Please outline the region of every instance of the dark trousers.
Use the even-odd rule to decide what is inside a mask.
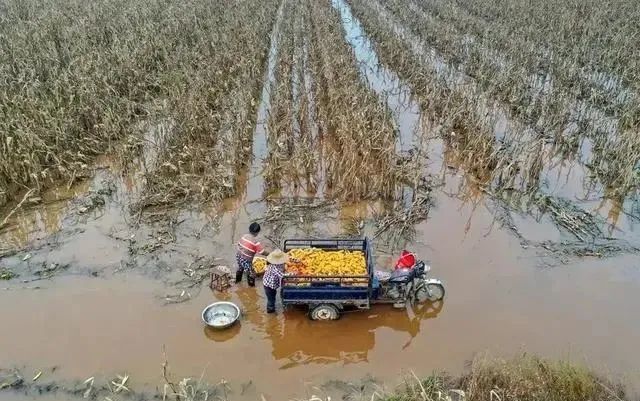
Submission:
[[[273,289],[269,287],[265,286],[264,288],[266,297],[267,297],[267,313],[274,313],[275,311],[275,307],[276,299],[278,291],[277,289]]]
[[[237,283],[241,282],[245,271],[247,275],[247,282],[250,287],[255,287],[255,273],[252,267],[252,260],[243,257],[239,254],[236,254],[236,260],[238,265],[238,269],[236,272],[236,277],[235,282]]]
[[[255,285],[255,276],[250,273],[252,272],[248,271],[247,272],[247,282],[250,287],[254,287]],[[245,272],[244,269],[239,268],[236,272],[236,277],[235,281],[236,283],[240,283]]]

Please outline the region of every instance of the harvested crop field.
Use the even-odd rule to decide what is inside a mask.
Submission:
[[[286,399],[309,395],[315,382],[376,380],[392,383],[407,369],[426,377],[433,369],[462,373],[466,362],[485,350],[508,357],[523,351],[582,362],[597,371],[623,377],[628,388],[640,390],[640,323],[634,318],[640,281],[639,190],[640,182],[640,47],[640,10],[633,1],[469,0],[223,0],[145,0],[86,2],[71,0],[0,0],[0,315],[2,319],[0,367],[42,370],[63,381],[128,373],[135,382],[153,388],[163,383],[160,369],[164,349],[176,371],[214,383],[227,379],[233,399]],[[381,306],[320,326],[295,309],[273,316],[264,315],[264,292],[240,284],[221,294],[207,288],[211,267],[223,265],[235,270],[235,243],[253,220],[262,224],[265,245],[278,248],[286,238],[367,237],[373,239],[376,268],[388,271],[403,248],[431,261],[433,275],[446,282],[447,299],[414,311],[399,311]],[[244,309],[242,324],[223,334],[202,328],[200,311],[214,300],[232,300]]]

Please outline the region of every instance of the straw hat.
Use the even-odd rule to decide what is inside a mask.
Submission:
[[[283,264],[287,262],[288,260],[288,255],[282,251],[278,249],[277,249],[273,251],[267,256],[267,262],[270,264]]]

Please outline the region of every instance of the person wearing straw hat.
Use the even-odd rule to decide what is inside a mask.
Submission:
[[[267,266],[263,278],[263,284],[267,301],[267,313],[275,313],[276,296],[281,285],[282,278],[286,275],[285,270],[285,265],[288,260],[288,255],[279,249],[277,249],[267,255]]]

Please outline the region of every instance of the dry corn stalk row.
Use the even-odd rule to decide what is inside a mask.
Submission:
[[[550,71],[541,63],[532,61],[530,50],[523,48],[509,48],[508,51],[496,48],[497,39],[489,41],[481,34],[471,31],[460,21],[466,21],[465,14],[456,7],[434,4],[429,1],[414,1],[406,3],[393,2],[395,11],[407,16],[414,31],[442,53],[452,62],[464,69],[466,73],[475,79],[490,96],[510,105],[513,114],[535,126],[538,131],[559,141],[571,141],[572,137],[566,138],[565,127],[574,120],[588,124],[591,129],[597,129],[607,123],[612,124],[611,119],[604,118],[599,122],[595,113],[570,113],[581,102],[586,102],[588,110],[596,107],[602,102],[593,102],[580,91],[571,91],[552,76]]]
[[[160,157],[163,162],[161,168],[148,175],[145,194],[134,208],[143,209],[150,206],[171,205],[187,200],[218,200],[236,192],[236,172],[249,158],[253,121],[257,104],[256,98],[262,82],[263,72],[268,53],[270,39],[269,34],[276,18],[277,2],[273,0],[258,6],[250,2],[244,2],[232,7],[226,7],[221,17],[227,23],[211,34],[215,41],[205,36],[201,37],[193,48],[183,49],[187,54],[193,53],[195,71],[180,71],[175,78],[177,94],[171,103],[171,110],[176,123],[175,132],[162,151]],[[201,15],[207,16],[210,11],[206,11]]]
[[[336,207],[335,202],[312,199],[302,199],[285,198],[268,201],[267,209],[264,217],[261,221],[267,222],[268,232],[265,236],[275,244],[281,244],[287,236],[296,235],[316,236],[320,234],[319,227],[324,220],[329,216],[335,213]]]
[[[425,64],[425,60],[418,56],[416,39],[393,30],[386,15],[379,11],[379,6],[376,1],[363,2],[359,0],[351,2],[375,38],[382,59],[390,64],[400,75],[414,86],[424,104],[423,108],[434,115],[437,120],[443,121],[441,131],[449,150],[446,155],[449,163],[456,167],[462,167],[475,175],[474,179],[479,180],[483,185],[492,184],[498,188],[509,189],[515,187],[529,191],[537,190],[543,168],[550,155],[562,153],[557,144],[547,144],[547,140],[538,136],[535,131],[510,120],[498,131],[495,124],[500,121],[488,121],[480,119],[485,127],[483,131],[478,131],[478,116],[473,116],[473,106],[484,94],[471,91],[468,87],[450,84],[457,79],[442,77],[447,69],[437,64],[443,61],[436,58]],[[498,137],[498,142],[494,143],[494,136]],[[450,150],[454,150],[454,155],[450,155]],[[485,132],[479,136],[477,132]]]
[[[562,263],[567,263],[577,257],[607,257],[627,253],[635,253],[639,251],[638,247],[626,240],[608,236],[603,232],[604,220],[592,212],[587,212],[568,200],[537,193],[533,194],[517,194],[505,192],[497,195],[492,195],[493,199],[498,200],[492,207],[495,218],[502,226],[508,228],[519,240],[522,246],[526,248],[535,248],[542,259],[542,265],[553,266]],[[546,212],[555,224],[575,238],[559,241],[533,241],[526,238],[519,229],[513,219],[514,210],[518,213],[525,213],[533,215],[537,219],[541,219]]]
[[[639,72],[637,57],[634,53],[635,37],[638,32],[637,22],[640,15],[635,3],[631,1],[619,0],[600,2],[592,1],[570,2],[559,4],[543,0],[527,4],[517,2],[505,6],[502,1],[484,1],[474,2],[457,0],[448,4],[447,10],[431,1],[419,2],[424,6],[434,10],[438,17],[450,23],[452,17],[457,20],[456,24],[464,27],[487,42],[497,43],[503,53],[517,55],[530,69],[537,69],[552,76],[557,85],[565,87],[573,94],[588,100],[612,115],[621,116],[628,114],[638,116],[638,92],[640,88],[633,74]],[[574,25],[565,23],[574,20]]]
[[[569,117],[569,125],[580,125],[585,132],[612,134],[620,128],[618,118],[638,108],[638,97],[618,83],[610,82],[600,86],[605,75],[586,72],[598,66],[579,69],[562,55],[553,57],[549,50],[542,50],[546,44],[535,43],[527,38],[505,32],[504,27],[513,21],[504,21],[500,27],[489,27],[479,18],[483,30],[478,31],[476,18],[470,15],[461,7],[437,5],[428,1],[417,2],[425,9],[434,25],[458,26],[451,42],[465,44],[457,49],[464,49],[464,53],[459,51],[466,69],[474,76],[484,80],[486,88],[493,91],[493,96],[499,96],[506,100],[521,99],[515,110],[522,113],[524,117],[534,121],[545,131],[554,131],[554,136],[566,141],[576,137],[565,131],[566,125],[561,123]],[[516,74],[530,74],[527,80],[518,79]],[[504,84],[496,85],[501,80]]]
[[[283,44],[275,75],[275,82],[268,124],[268,143],[269,153],[265,170],[267,193],[272,197],[288,188],[291,194],[298,194],[303,187],[307,195],[315,195],[317,188],[317,171],[319,164],[320,143],[314,131],[317,132],[315,116],[315,91],[312,80],[312,73],[308,68],[308,60],[307,45],[309,41],[308,28],[309,7],[307,3],[293,4],[286,19],[286,26],[283,30]]]
[[[315,91],[313,79],[314,73],[310,70],[308,52],[308,47],[310,39],[310,11],[308,3],[304,2],[299,6],[294,25],[294,66],[292,78],[293,98],[293,137],[289,140],[294,141],[291,162],[289,168],[293,172],[294,187],[300,187],[304,186],[308,194],[315,194],[317,190],[318,174],[318,169],[321,169],[321,142],[317,135],[318,131],[316,117],[316,113],[314,101],[315,97]]]
[[[449,91],[469,100],[460,100],[453,103],[472,101],[470,105],[476,104],[476,113],[481,120],[486,123],[487,129],[493,131],[490,136],[501,137],[503,142],[530,142],[541,136],[546,137],[546,134],[541,132],[538,126],[528,118],[524,118],[509,102],[502,99],[487,91],[485,81],[467,74],[466,70],[460,65],[457,57],[449,52],[440,53],[437,48],[431,47],[433,32],[415,28],[413,31],[406,27],[419,26],[423,22],[415,12],[399,2],[393,1],[384,3],[384,6],[376,0],[371,0],[370,4],[380,15],[378,19],[384,19],[383,24],[392,26],[397,35],[410,44],[409,47],[417,58],[418,64],[429,63],[431,73],[436,75],[441,84]],[[440,113],[447,113],[454,116],[461,113],[452,113],[450,109],[450,102],[444,104],[436,102],[431,106],[439,109]],[[503,121],[508,122],[508,127],[501,132],[497,132],[497,124]],[[468,107],[464,107],[468,110],[473,111]],[[560,126],[566,124],[562,122]]]
[[[0,28],[0,80],[2,87],[0,94],[0,193],[0,204],[14,196],[26,187],[40,189],[59,179],[72,180],[85,174],[93,157],[112,148],[115,141],[125,140],[125,150],[139,147],[139,136],[134,123],[146,118],[152,109],[151,101],[167,88],[163,71],[176,60],[166,50],[175,45],[184,45],[186,37],[178,35],[172,43],[152,39],[163,37],[167,16],[163,11],[163,1],[141,0],[124,4],[114,0],[97,3],[90,3],[67,0],[44,1],[40,0],[15,1],[7,0],[3,4]],[[178,24],[184,22],[183,15],[177,15]]]
[[[494,128],[496,124],[495,115],[488,114],[479,107],[476,94],[465,86],[455,85],[459,80],[456,72],[440,68],[436,62],[429,62],[416,47],[402,39],[389,28],[389,23],[383,20],[383,16],[363,1],[351,1],[354,11],[364,25],[373,42],[381,61],[397,73],[399,77],[411,85],[420,102],[424,117],[436,121],[445,145],[445,156],[451,164],[469,171],[477,180],[487,183],[491,177],[489,172],[496,162],[494,157],[495,147]]]
[[[283,182],[287,177],[289,172],[286,167],[287,161],[291,159],[292,154],[293,120],[293,109],[292,78],[294,43],[293,32],[294,19],[298,8],[294,2],[288,1],[285,6],[279,40],[279,50],[274,73],[274,80],[271,89],[271,100],[266,133],[268,153],[264,172],[267,195],[273,195],[281,190]]]
[[[636,167],[639,162],[640,97],[636,89],[626,87],[621,76],[638,61],[620,54],[617,42],[612,48],[593,50],[603,38],[612,32],[592,32],[594,25],[582,27],[591,35],[578,35],[574,32],[568,32],[561,38],[556,37],[556,31],[548,33],[553,37],[560,52],[546,49],[548,38],[541,42],[537,35],[512,35],[504,26],[514,26],[510,16],[499,23],[484,24],[484,31],[475,30],[471,34],[463,29],[468,26],[459,22],[471,19],[454,7],[435,4],[430,1],[417,2],[436,16],[426,15],[415,9],[415,4],[392,1],[385,4],[403,17],[403,21],[425,40],[447,55],[452,62],[460,64],[482,87],[489,96],[510,105],[511,112],[533,126],[537,132],[552,139],[558,151],[562,151],[565,157],[579,151],[579,146],[586,136],[599,145],[594,147],[597,167],[591,171],[611,196],[620,197],[637,190],[640,180]],[[619,18],[623,30],[639,32],[634,20],[618,13],[630,5],[626,2],[613,2],[614,10],[598,8],[587,18],[594,19]],[[525,14],[536,13],[535,9],[519,10],[521,20],[526,20]],[[458,33],[451,23],[455,18],[461,26]],[[567,47],[566,37],[575,36],[573,44]],[[562,7],[561,13],[570,14],[575,11]],[[588,2],[583,5],[586,9],[594,8],[594,3]],[[605,67],[604,59],[613,60],[613,64]],[[475,3],[461,2],[470,7],[475,7]],[[601,72],[613,68],[617,73]],[[501,48],[497,50],[490,48],[495,44]],[[474,34],[484,39],[474,40]],[[545,26],[547,22],[537,21]]]
[[[478,187],[476,192],[483,191],[501,202],[508,198],[515,202],[526,201],[525,210],[535,209],[549,212],[555,222],[582,241],[590,241],[602,235],[599,226],[603,223],[575,206],[539,193],[546,149],[548,145],[545,140],[534,135],[521,135],[522,131],[514,130],[503,133],[499,141],[495,141],[494,130],[495,122],[481,119],[473,105],[473,96],[463,88],[450,85],[451,80],[440,76],[438,69],[420,59],[410,45],[390,28],[386,29],[379,13],[364,0],[352,0],[351,4],[372,38],[381,61],[392,67],[402,78],[411,83],[423,106],[423,110],[441,126],[439,132],[445,145],[444,156],[446,164],[466,171],[465,177]]]
[[[576,153],[585,136],[600,146],[594,146],[597,168],[592,170],[594,177],[609,194],[618,197],[637,190],[640,180],[636,167],[639,161],[640,98],[634,80],[624,84],[622,77],[637,65],[637,57],[631,57],[619,48],[621,42],[611,43],[622,31],[634,36],[640,33],[636,21],[620,11],[629,9],[629,1],[611,1],[612,9],[600,7],[593,2],[582,3],[583,11],[594,11],[576,17],[587,35],[582,35],[572,29],[559,37],[554,27],[549,33],[551,39],[530,31],[532,23],[520,24],[531,17],[546,31],[553,26],[539,16],[545,14],[543,5],[555,4],[541,0],[539,8],[515,6],[513,11],[519,13],[520,23],[516,25],[509,14],[500,7],[495,8],[502,14],[499,21],[488,22],[476,16],[484,30],[471,23],[460,22],[474,20],[458,7],[426,1],[409,2],[389,1],[384,6],[398,16],[404,25],[447,57],[448,61],[459,66],[476,81],[487,95],[508,105],[511,113],[531,126],[538,135],[548,138],[554,142],[555,149],[552,153],[562,152],[565,157]],[[603,24],[589,24],[584,21],[610,19],[620,22],[620,32],[601,31]],[[568,18],[577,10],[563,5],[559,13]],[[460,0],[460,4],[480,12],[477,4]],[[526,32],[514,31],[513,27],[523,27]],[[556,19],[558,14],[554,12],[549,18]],[[495,7],[496,1],[485,1]],[[611,45],[602,47],[603,40]]]
[[[407,242],[415,240],[416,232],[416,225],[427,218],[433,202],[430,191],[430,186],[417,191],[410,205],[406,206],[398,202],[392,209],[374,216],[376,230],[374,236],[387,250],[393,253],[406,246]]]
[[[299,70],[299,107],[297,117],[297,124],[300,130],[299,135],[299,146],[294,148],[294,161],[292,169],[298,173],[300,183],[305,185],[307,194],[315,194],[323,188],[326,175],[326,164],[323,156],[325,145],[321,125],[326,123],[319,118],[318,103],[320,74],[316,69],[317,64],[313,62],[312,34],[311,29],[311,12],[310,3],[304,1],[302,4],[299,25],[296,25],[300,46],[300,57],[297,61]]]
[[[196,192],[210,195],[229,182],[228,166],[220,170],[221,152],[211,152],[217,131],[225,132],[232,126],[233,135],[222,135],[227,141],[227,153],[236,157],[230,164],[241,163],[246,154],[250,108],[255,82],[268,42],[268,31],[273,19],[275,0],[259,4],[222,1],[212,4],[199,0],[176,2],[137,0],[125,4],[115,0],[89,3],[70,0],[30,0],[23,2],[6,0],[0,26],[0,80],[4,83],[0,96],[0,186],[0,202],[13,198],[18,190],[27,187],[41,188],[58,179],[73,180],[83,175],[94,156],[115,149],[124,156],[140,152],[144,142],[140,127],[152,126],[155,118],[167,119],[175,123],[168,147],[160,156],[165,167],[149,177],[150,203],[167,201]],[[203,172],[225,178],[212,181],[198,177],[195,184],[188,179]],[[193,147],[200,141],[206,151],[198,152]],[[166,198],[157,194],[167,191]]]
[[[322,85],[318,89],[318,114],[326,128],[325,132],[327,144],[325,151],[327,188],[329,196],[350,200],[373,198],[393,198],[395,184],[395,176],[392,168],[395,162],[394,143],[394,130],[389,110],[366,85],[360,78],[353,50],[346,44],[338,12],[332,8],[328,0],[310,1],[313,38],[311,52],[315,70]]]

